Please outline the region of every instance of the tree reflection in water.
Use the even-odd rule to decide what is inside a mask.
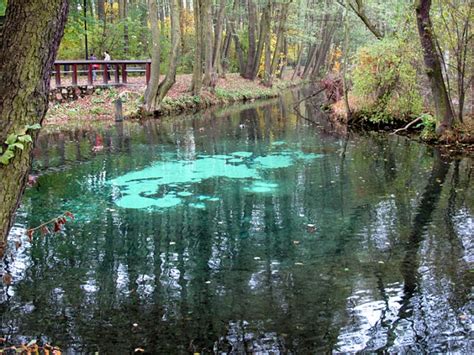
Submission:
[[[371,351],[469,352],[469,320],[472,315],[472,212],[471,161],[467,158],[446,162],[431,148],[397,137],[341,132],[340,136],[331,135],[314,107],[302,104],[301,111],[322,123],[316,127],[292,113],[291,102],[298,99],[298,94],[270,102],[198,115],[187,119],[122,123],[108,129],[81,130],[41,135],[36,154],[35,169],[42,172],[38,188],[27,191],[12,236],[67,208],[74,211],[78,220],[58,236],[37,239],[14,252],[14,261],[6,265],[15,278],[11,288],[2,290],[2,332],[14,342],[38,336],[72,351],[125,353],[140,347],[151,353],[202,352],[297,352],[301,353]],[[188,203],[164,210],[121,209],[115,205],[119,193],[106,182],[127,172],[140,170],[161,159],[195,159],[200,154],[214,155],[246,150],[262,156],[276,150],[276,141],[309,153],[324,155],[321,159],[300,161],[290,167],[265,171],[264,178],[278,183],[278,190],[272,193],[252,193],[242,188],[247,182],[223,177],[212,178],[187,186],[194,196],[219,196],[219,200],[199,209]],[[97,133],[103,137],[104,151],[93,152]],[[307,224],[316,224],[316,233],[308,231]],[[169,185],[160,188],[160,194],[172,189]]]

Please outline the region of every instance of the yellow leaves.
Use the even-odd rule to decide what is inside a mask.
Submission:
[[[36,339],[32,340],[26,344],[21,344],[16,346],[14,345],[6,347],[7,338],[0,338],[0,354],[3,354],[5,352],[9,354],[14,353],[18,353],[30,355],[31,354],[40,355],[38,354],[49,355],[61,355],[62,353],[60,347],[53,347],[47,343],[43,346],[39,346]]]

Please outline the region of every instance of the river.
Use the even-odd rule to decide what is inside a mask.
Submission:
[[[41,135],[35,153],[33,172],[40,174],[36,186],[26,190],[9,241],[12,254],[2,266],[14,276],[11,286],[0,285],[1,334],[15,345],[35,339],[61,347],[65,353],[126,353],[143,350],[147,353],[306,353],[374,351],[401,352],[472,352],[474,263],[472,158],[466,157],[449,158],[431,147],[401,137],[378,133],[357,133],[333,128],[312,104],[299,104],[303,119],[291,107],[302,95],[296,90],[275,100],[231,107],[173,119],[118,123],[111,126],[91,125],[69,130],[49,130]],[[31,244],[24,235],[26,230],[68,210],[76,216],[59,234],[43,236],[37,233]]]

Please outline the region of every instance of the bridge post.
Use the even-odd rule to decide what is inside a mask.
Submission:
[[[88,85],[93,85],[93,65],[91,64],[87,64],[88,70]]]
[[[122,65],[122,83],[125,84],[127,83],[127,72],[126,65],[124,62]]]
[[[55,64],[55,79],[56,87],[60,87],[61,85],[61,79],[60,72],[61,68],[59,64]]]
[[[77,77],[78,79],[77,72],[77,64],[73,64],[72,69],[73,67],[72,80],[72,85],[77,85]]]
[[[119,64],[115,64],[115,71],[114,76],[115,80],[115,84],[119,84],[120,80],[119,79]]]
[[[109,75],[108,71],[107,64],[103,64],[103,82],[104,84],[108,84],[108,75]]]
[[[151,77],[151,65],[150,63],[146,63],[146,72],[145,70],[146,78],[146,84],[148,85],[149,82]]]

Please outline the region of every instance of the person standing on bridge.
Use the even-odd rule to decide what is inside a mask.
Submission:
[[[108,51],[104,51],[104,61],[109,61],[111,60],[110,53],[109,55]],[[107,79],[110,80],[110,65],[107,64],[106,66],[107,68]]]
[[[99,65],[95,63],[95,65],[93,62],[92,67],[92,73],[93,81],[96,81],[97,77],[97,71],[100,67]],[[89,60],[94,61],[98,60],[97,59],[97,58],[92,52],[90,56],[89,55]]]

